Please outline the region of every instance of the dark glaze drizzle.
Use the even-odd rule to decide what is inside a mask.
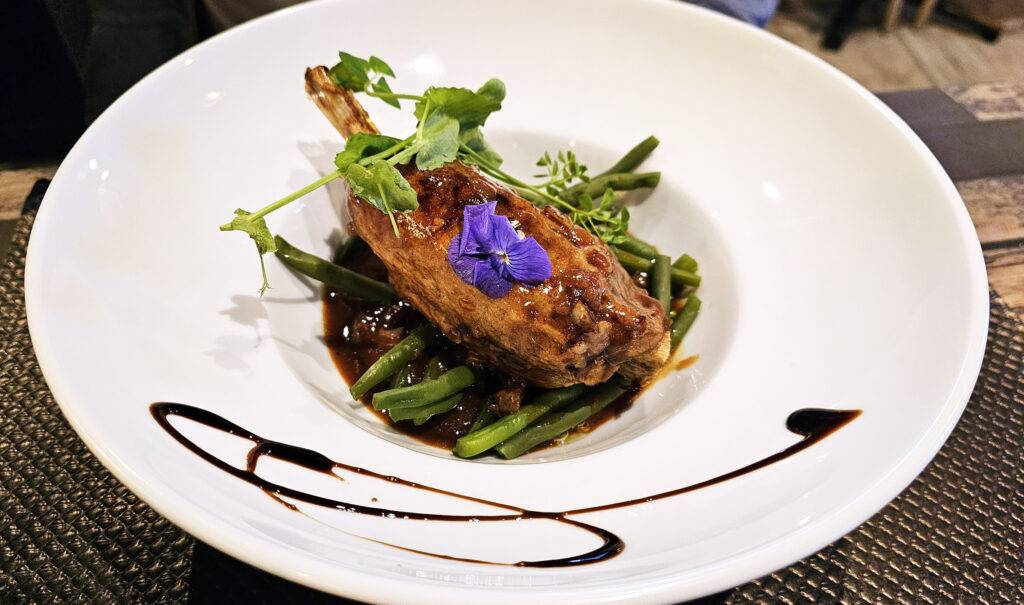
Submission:
[[[860,410],[801,409],[789,415],[786,422],[787,429],[803,437],[801,441],[765,458],[736,470],[695,484],[641,498],[560,512],[535,511],[455,493],[334,461],[313,450],[266,439],[216,414],[187,404],[163,402],[151,404],[150,411],[157,423],[178,442],[217,468],[258,488],[294,511],[297,507],[281,499],[285,497],[315,505],[347,512],[391,518],[433,521],[483,522],[543,519],[559,522],[588,531],[602,539],[602,545],[592,551],[566,558],[518,562],[510,565],[521,567],[567,567],[607,560],[621,553],[625,545],[620,537],[604,529],[568,518],[569,516],[630,506],[667,498],[727,481],[785,459],[819,442],[860,415]],[[255,473],[260,457],[271,457],[340,479],[333,471],[342,470],[413,488],[441,494],[508,510],[512,514],[498,515],[453,515],[400,511],[340,501],[296,490],[264,479]],[[182,434],[169,420],[169,416],[179,416],[214,429],[251,441],[254,445],[247,455],[246,469],[237,468],[208,452]],[[388,544],[403,550],[451,560],[501,565],[505,564],[426,552]]]

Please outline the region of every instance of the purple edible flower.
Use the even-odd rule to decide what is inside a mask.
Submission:
[[[513,227],[507,217],[494,214],[497,202],[493,201],[482,204],[465,206],[463,231],[454,237],[448,248],[448,260],[454,271],[462,281],[475,287],[491,298],[500,298],[508,294],[516,281],[531,287],[540,283],[552,276],[552,266],[546,252],[533,237],[522,238]]]

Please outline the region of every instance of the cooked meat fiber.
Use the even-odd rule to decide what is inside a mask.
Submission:
[[[463,344],[474,357],[543,387],[601,383],[617,372],[629,378],[646,379],[662,366],[669,354],[669,323],[661,304],[635,285],[607,245],[552,207],[539,209],[510,190],[489,180],[475,168],[456,161],[434,171],[420,171],[409,165],[398,167],[418,195],[419,209],[396,216],[400,237],[396,237],[388,216],[353,195],[347,204],[351,217],[350,230],[364,239],[387,267],[393,287],[454,342]],[[493,299],[460,280],[449,265],[447,251],[450,241],[461,232],[464,207],[497,200],[496,214],[505,215],[524,236],[533,236],[547,252],[553,267],[552,277],[533,289],[517,283],[506,297]],[[306,70],[307,92],[345,138],[358,131],[377,131],[351,94],[333,84],[325,67]]]

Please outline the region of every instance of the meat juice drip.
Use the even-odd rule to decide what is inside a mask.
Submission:
[[[510,565],[522,567],[568,567],[604,561],[621,553],[626,546],[621,538],[605,529],[568,518],[577,515],[637,505],[675,496],[720,483],[757,470],[785,459],[816,444],[859,416],[861,410],[801,409],[791,414],[785,422],[788,430],[803,437],[800,441],[778,452],[734,471],[697,483],[646,497],[560,512],[531,511],[514,506],[459,494],[335,461],[313,450],[264,438],[214,413],[187,404],[160,402],[149,405],[151,414],[159,425],[179,443],[219,469],[260,489],[291,510],[298,508],[281,499],[285,497],[314,505],[384,518],[403,518],[426,521],[469,522],[502,522],[532,519],[545,519],[579,528],[600,537],[603,544],[594,550],[570,557],[532,561],[522,561]],[[317,472],[328,474],[340,480],[334,471],[341,470],[420,490],[428,491],[509,510],[511,514],[471,516],[401,511],[340,501],[308,493],[268,481],[255,473],[259,458],[269,456]],[[254,444],[247,456],[245,470],[238,468],[210,453],[189,439],[170,422],[169,416],[179,416],[222,432],[249,440]],[[386,544],[399,549],[448,560],[499,565],[506,564],[415,550],[397,545]]]

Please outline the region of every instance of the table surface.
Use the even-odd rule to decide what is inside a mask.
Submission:
[[[803,600],[936,602],[941,601],[1024,602],[1024,569],[1021,565],[1024,489],[1022,456],[1024,390],[1021,386],[1024,298],[1024,84],[905,91],[878,95],[912,127],[935,154],[957,186],[975,224],[984,253],[993,297],[993,321],[985,367],[963,421],[932,466],[907,492],[855,533],[805,560],[762,580],[704,599],[701,603],[796,602]],[[14,523],[0,533],[0,602],[73,601],[82,599],[176,602],[345,602],[266,575],[193,540],[160,518],[115,482],[77,442],[67,455],[79,457],[85,479],[74,485],[109,484],[112,511],[97,511],[98,527],[75,535],[26,538],[34,527],[48,527],[47,512],[68,505],[64,493],[18,492],[33,462],[0,463],[0,497],[17,497],[17,511],[0,514],[0,524]],[[10,414],[28,398],[41,407],[33,414],[53,414],[49,432],[72,435],[56,410],[36,367],[18,347],[29,349],[22,308],[0,313],[0,414]],[[39,202],[37,193],[56,170],[56,165],[0,167],[0,260],[10,247],[12,258],[0,279],[20,280],[24,241],[31,223],[22,213]],[[954,485],[964,480],[954,469],[965,460],[994,460],[999,467],[996,502],[980,501],[954,516],[937,494],[928,494],[928,480]],[[922,533],[914,523],[922,520],[924,529],[943,519],[951,525],[948,536],[965,548],[965,559],[949,562],[932,553],[912,570],[890,561],[891,575],[874,570],[871,582],[857,584],[851,574],[858,561],[866,568],[871,556],[912,559],[930,548],[945,548],[931,536],[921,536],[923,547],[899,532]],[[99,548],[106,567],[75,584],[39,562],[40,552],[52,546],[51,558],[60,561],[57,545],[75,542],[83,553]],[[0,455],[20,437],[24,446],[45,444],[47,437],[0,418]],[[981,431],[1004,432],[994,452],[956,450],[973,447],[972,434]],[[941,558],[959,577],[948,586],[932,585]],[[972,509],[978,509],[987,532],[960,526]],[[993,548],[987,567],[972,538]],[[149,553],[148,566],[114,563]],[[908,508],[930,516],[912,522],[902,518]],[[0,280],[0,295],[21,288]],[[983,498],[986,490],[976,487],[963,497]],[[870,546],[857,559],[858,538]],[[78,556],[78,564],[88,568],[96,563]],[[32,507],[23,502],[30,498],[42,499]],[[61,509],[64,521],[75,512]],[[888,551],[871,553],[871,545]],[[892,542],[878,532],[891,532]]]

